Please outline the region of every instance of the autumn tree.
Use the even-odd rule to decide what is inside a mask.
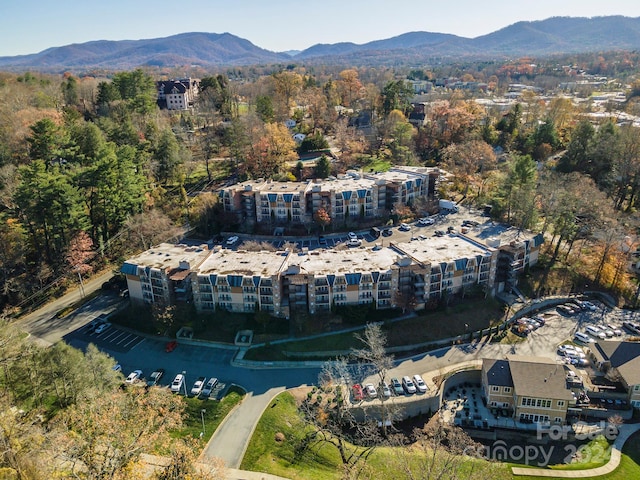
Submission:
[[[330,225],[331,221],[331,218],[327,211],[323,208],[319,208],[314,214],[314,219],[321,227],[323,232],[325,231],[326,227],[326,226]]]
[[[296,145],[287,128],[282,123],[274,123],[265,125],[265,135],[253,144],[245,163],[245,167],[248,173],[254,178],[271,178],[280,174],[287,162],[295,161],[298,157],[295,151]]]
[[[132,387],[126,390],[115,390],[109,393],[96,395],[76,404],[62,412],[56,423],[61,432],[58,440],[61,453],[61,459],[66,461],[71,474],[97,480],[121,477],[128,467],[139,458],[140,454],[168,441],[167,431],[177,428],[181,425],[184,403],[180,396],[173,395],[164,389],[154,388],[148,390]]]
[[[342,99],[342,105],[346,107],[352,106],[353,100],[359,96],[363,86],[359,79],[357,70],[353,69],[348,69],[340,72],[339,79],[336,83],[337,87]]]
[[[290,109],[293,105],[293,100],[303,87],[303,78],[299,73],[286,70],[273,74],[276,96],[280,100],[279,107],[280,105],[279,113],[282,119],[286,118],[289,114]]]

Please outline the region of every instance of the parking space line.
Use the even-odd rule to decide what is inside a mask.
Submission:
[[[113,338],[109,338],[109,341],[112,343],[117,343],[116,341],[122,337],[123,336],[127,337],[125,336],[131,335],[128,333],[123,331],[119,331],[118,335],[114,336]]]
[[[99,338],[102,340],[110,341],[111,338],[114,334],[117,335],[119,334],[120,330],[109,327],[108,332],[107,330],[106,334],[99,335]]]
[[[139,337],[136,335],[131,333],[127,333],[127,335],[126,335],[115,344],[118,345],[128,340],[132,337],[137,338],[135,337]]]
[[[127,348],[132,342],[137,341],[134,345],[129,348],[132,349],[134,348],[145,340],[144,337],[135,336],[131,341],[124,345],[122,346],[125,348]]]

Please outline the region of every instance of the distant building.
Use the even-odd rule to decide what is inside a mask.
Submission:
[[[187,78],[182,79],[159,81],[156,83],[158,95],[157,96],[157,101],[160,108],[165,108],[169,110],[186,110],[192,107],[199,92],[199,81],[195,79]]]
[[[376,218],[391,210],[396,203],[408,204],[418,197],[432,198],[435,194],[437,181],[443,172],[437,168],[398,166],[386,172],[377,172],[361,174],[355,171],[350,171],[336,178],[318,179],[302,182],[277,182],[261,179],[253,180],[225,187],[218,192],[224,211],[236,214],[239,220],[244,222],[307,223],[313,222],[313,216],[321,207],[335,220],[347,218]]]

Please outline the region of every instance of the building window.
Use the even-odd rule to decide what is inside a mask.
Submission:
[[[492,386],[491,389],[492,392],[499,392],[499,387],[497,386]]]
[[[564,407],[565,404],[564,400],[558,400],[557,404],[559,408],[560,407]]]
[[[511,393],[511,387],[504,387],[504,393]]]
[[[555,417],[554,421],[556,422],[554,423],[562,423],[563,421],[564,420],[560,417]]]

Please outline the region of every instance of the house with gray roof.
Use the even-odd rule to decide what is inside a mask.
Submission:
[[[555,361],[544,357],[509,355],[504,359],[483,359],[482,372],[482,389],[489,408],[498,408],[507,410],[517,421],[532,423],[546,423],[561,424],[565,423],[569,403],[574,400],[573,394],[567,384],[564,368]]]
[[[620,380],[627,390],[629,397],[629,402],[635,409],[640,409],[640,342],[620,341],[600,341],[592,345],[590,354],[594,365],[602,372],[612,379]]]

